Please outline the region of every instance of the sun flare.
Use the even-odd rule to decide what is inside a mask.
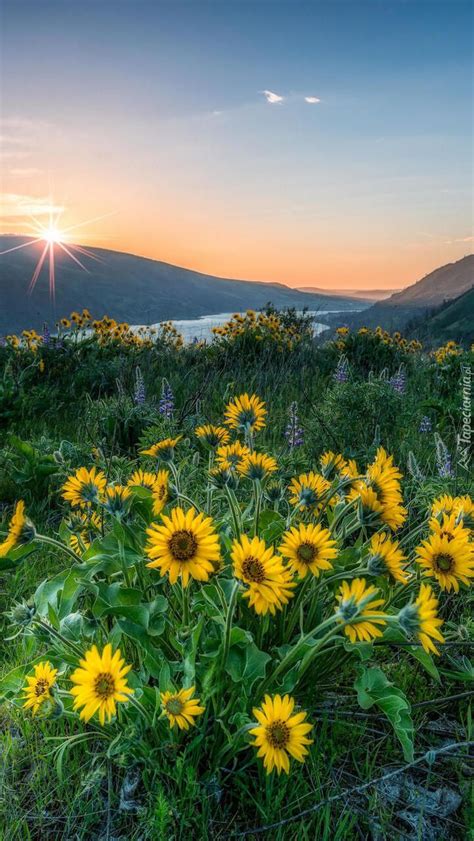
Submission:
[[[51,227],[42,231],[42,239],[50,244],[59,244],[66,240],[66,236],[62,231],[55,227]]]

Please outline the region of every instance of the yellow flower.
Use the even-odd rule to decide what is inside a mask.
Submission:
[[[322,475],[327,479],[333,480],[338,475],[340,476],[346,469],[348,465],[346,461],[341,454],[337,454],[331,451],[327,451],[321,455],[320,462]]]
[[[121,514],[125,513],[129,506],[132,498],[130,487],[117,484],[118,485],[113,485],[107,486],[105,490],[104,503],[105,508],[112,514]]]
[[[70,320],[66,318],[62,318],[60,323],[63,328],[68,328],[72,325],[71,324]]]
[[[428,654],[433,653],[439,655],[439,651],[434,644],[432,639],[444,644],[445,639],[439,630],[443,623],[442,619],[438,618],[437,614],[438,602],[430,585],[422,583],[420,589],[418,597],[415,601],[405,606],[398,615],[399,624],[409,638],[415,638],[419,640],[424,649]]]
[[[394,579],[402,584],[407,584],[410,578],[410,574],[406,571],[405,567],[407,559],[399,547],[399,542],[391,539],[387,532],[374,534],[370,540],[369,549],[369,556],[367,562],[368,569],[372,575],[390,574]]]
[[[126,665],[119,649],[112,655],[112,644],[107,644],[100,655],[95,645],[87,651],[84,658],[80,662],[80,667],[75,670],[71,676],[71,682],[76,685],[70,690],[70,694],[74,696],[73,710],[83,707],[79,717],[88,722],[98,710],[100,724],[104,725],[106,717],[109,723],[116,710],[116,702],[127,702],[128,696],[134,692],[127,684],[126,676],[131,669],[131,665]]]
[[[235,577],[244,582],[248,586],[243,596],[255,610],[257,614],[274,613],[279,610],[294,596],[293,590],[296,585],[292,578],[291,571],[285,567],[281,558],[275,554],[272,547],[267,548],[263,540],[256,536],[250,540],[246,535],[242,535],[240,540],[233,540],[231,555]]]
[[[141,487],[152,490],[157,480],[157,474],[149,471],[145,471],[141,469],[136,469],[131,475],[127,482],[128,487]]]
[[[214,447],[227,444],[230,439],[230,436],[228,430],[221,426],[216,426],[209,424],[208,424],[197,427],[195,431],[196,436],[210,447]]]
[[[350,639],[351,643],[359,641],[369,641],[374,638],[382,636],[382,632],[377,625],[386,625],[386,620],[380,616],[380,606],[384,605],[384,600],[377,597],[378,589],[371,585],[367,586],[364,578],[355,578],[351,582],[343,581],[336,597],[338,603],[335,609],[338,616],[338,620],[345,623],[344,632]]]
[[[276,460],[272,457],[262,453],[251,452],[240,460],[237,465],[237,471],[241,476],[260,481],[264,479],[273,472],[277,471],[278,467]]]
[[[69,544],[76,554],[81,555],[84,550],[88,549],[92,542],[100,531],[101,527],[101,518],[96,512],[92,512],[90,516],[86,512],[81,512],[77,518],[77,523],[73,523],[67,527],[74,530],[69,537]]]
[[[102,496],[106,486],[106,479],[105,474],[94,466],[89,470],[84,467],[79,468],[74,475],[69,477],[62,488],[62,497],[74,507],[79,506],[83,507],[92,503],[97,503]]]
[[[349,328],[346,326],[342,326],[337,328],[336,329],[336,334],[343,336],[344,336],[348,335],[349,331]]]
[[[0,545],[0,557],[5,557],[12,550],[33,540],[36,534],[35,528],[25,515],[25,504],[22,499],[16,503],[15,509],[10,521],[6,538]]]
[[[261,707],[253,709],[253,714],[258,724],[248,732],[256,738],[252,744],[258,748],[257,756],[262,759],[268,775],[276,768],[278,775],[283,771],[288,774],[290,770],[289,755],[299,762],[303,763],[308,752],[307,746],[314,742],[307,736],[313,726],[306,721],[307,713],[303,711],[294,714],[295,700],[288,695],[282,697],[278,694],[272,697],[266,694]]]
[[[449,515],[446,514],[431,518],[429,523],[430,531],[436,534],[440,537],[445,537],[449,540],[458,539],[462,539],[469,543],[471,533],[470,529],[465,527],[463,519],[453,512]]]
[[[436,578],[440,587],[448,592],[452,590],[459,592],[459,581],[470,586],[470,579],[474,577],[474,548],[468,539],[467,530],[463,529],[461,534],[453,537],[451,532],[444,533],[440,532],[434,532],[415,549],[416,561],[424,570],[424,575]]]
[[[218,447],[216,451],[216,459],[218,466],[226,469],[230,466],[236,466],[238,462],[250,454],[250,450],[247,446],[242,444],[238,440],[232,444]]]
[[[153,516],[158,516],[166,504],[168,497],[169,477],[170,475],[168,470],[161,469],[157,474],[155,482],[152,489],[153,511]]]
[[[27,682],[22,691],[25,693],[23,708],[31,708],[34,716],[37,713],[43,703],[52,699],[50,691],[55,682],[58,670],[53,668],[48,661],[42,661],[34,667],[34,675],[26,678]]]
[[[146,565],[150,568],[158,568],[162,575],[169,573],[170,583],[175,584],[180,577],[185,588],[191,578],[206,582],[222,561],[218,537],[211,518],[190,508],[187,512],[178,507],[173,509],[170,517],[162,515],[162,525],[153,524],[147,529],[148,543],[144,550],[151,561]]]
[[[395,531],[405,522],[407,512],[403,505],[400,481],[402,474],[393,463],[393,456],[389,456],[381,446],[377,452],[375,460],[367,469],[367,485],[374,490],[382,507],[380,515],[381,521]]]
[[[291,568],[303,578],[310,570],[317,578],[322,570],[332,569],[332,561],[337,557],[338,551],[336,541],[332,539],[330,531],[319,524],[315,525],[302,523],[297,527],[293,526],[289,531],[284,533],[283,540],[278,549],[279,553],[288,560]]]
[[[330,489],[331,485],[329,481],[319,474],[310,471],[309,473],[302,474],[292,479],[289,487],[290,495],[290,502],[302,510],[306,509],[315,513],[323,507],[324,503],[328,501],[327,494]]]
[[[205,711],[205,707],[200,705],[200,699],[192,697],[195,691],[195,685],[187,689],[182,689],[177,692],[166,691],[160,695],[163,710],[169,721],[171,729],[176,725],[180,729],[188,730],[190,726],[195,726],[195,718],[200,715]]]
[[[432,516],[438,517],[443,514],[455,514],[457,519],[462,520],[464,525],[472,529],[474,526],[474,504],[469,495],[458,497],[453,497],[448,495],[444,495],[434,500],[432,507]]]
[[[153,445],[149,448],[141,451],[141,455],[148,455],[152,457],[162,458],[163,460],[168,461],[173,458],[175,448],[183,436],[179,435],[174,438],[167,438]]]
[[[259,399],[254,393],[250,396],[246,393],[236,397],[228,403],[225,412],[225,423],[232,428],[246,431],[255,432],[265,427],[265,418],[267,413],[264,402]]]

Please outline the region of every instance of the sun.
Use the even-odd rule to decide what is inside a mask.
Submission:
[[[50,244],[59,244],[65,240],[65,236],[58,228],[52,227],[42,231],[42,239],[46,242]]]

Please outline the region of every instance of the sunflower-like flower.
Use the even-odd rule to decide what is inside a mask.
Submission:
[[[397,581],[402,584],[407,584],[410,578],[410,573],[405,570],[407,559],[400,548],[399,542],[391,538],[386,532],[374,534],[371,538],[369,546],[369,556],[367,560],[367,566],[370,574],[375,575],[389,574]]]
[[[196,428],[195,433],[198,438],[210,447],[215,447],[224,445],[228,443],[230,439],[229,431],[225,427],[219,426],[215,426],[210,424],[206,424]]]
[[[386,622],[379,609],[384,603],[383,599],[377,597],[379,591],[375,586],[367,585],[364,578],[355,578],[351,582],[343,581],[336,597],[337,601],[336,610],[339,621],[345,623],[344,632],[349,638],[352,644],[358,641],[369,641],[374,638],[382,636],[382,632],[378,626],[384,626]]]
[[[429,525],[431,532],[436,534],[441,538],[445,537],[449,540],[457,539],[461,539],[469,542],[471,535],[471,530],[467,527],[465,527],[464,522],[454,511],[453,513],[440,515],[431,518]]]
[[[244,458],[250,454],[250,450],[247,446],[237,441],[231,444],[218,447],[216,451],[216,461],[218,466],[227,469],[230,467],[234,467]]]
[[[253,708],[253,714],[258,724],[248,732],[256,738],[252,744],[258,748],[257,756],[262,759],[268,775],[276,768],[278,775],[283,771],[288,774],[290,770],[289,755],[303,764],[308,753],[307,745],[313,744],[313,740],[307,737],[313,726],[306,721],[307,713],[303,711],[294,713],[295,700],[288,695],[282,697],[278,694],[273,697],[266,695],[260,708]]]
[[[128,487],[142,487],[149,490],[152,490],[157,480],[157,474],[150,471],[145,471],[141,469],[137,469],[132,473],[127,482]]]
[[[277,471],[278,467],[276,459],[263,453],[251,452],[240,460],[237,465],[237,471],[241,476],[249,478],[254,481],[261,481],[273,473]]]
[[[101,518],[98,513],[94,511],[90,512],[81,511],[76,517],[75,515],[68,524],[68,528],[71,532],[69,539],[69,544],[74,551],[80,556],[84,550],[88,549],[95,538],[99,533],[102,525]]]
[[[264,402],[259,399],[255,394],[249,395],[246,393],[233,398],[226,407],[224,421],[230,428],[253,432],[261,430],[265,425],[265,418],[267,413]]]
[[[288,560],[291,568],[303,578],[309,571],[318,578],[321,571],[332,569],[332,562],[337,556],[338,551],[336,542],[332,537],[330,531],[320,525],[307,524],[301,523],[298,527],[294,526],[283,535],[283,539],[278,549],[279,553]]]
[[[25,694],[23,707],[32,710],[33,716],[37,713],[44,702],[52,700],[50,691],[55,682],[58,669],[54,669],[48,661],[42,661],[34,667],[34,674],[26,677],[26,684],[22,690]]]
[[[467,530],[463,529],[463,534],[453,537],[452,533],[434,532],[415,549],[415,560],[423,569],[425,575],[436,578],[440,587],[448,592],[452,590],[459,592],[459,582],[470,585],[470,579],[474,578],[474,549],[473,544],[469,542]]]
[[[332,481],[336,476],[340,476],[348,468],[348,463],[341,454],[337,454],[332,451],[326,451],[321,455],[320,460],[321,472],[324,477]]]
[[[169,493],[169,479],[170,475],[168,470],[162,469],[156,475],[156,480],[152,488],[153,512],[153,516],[158,516],[166,504]]]
[[[374,490],[382,506],[381,519],[393,531],[397,530],[405,521],[407,512],[403,505],[403,500],[400,482],[402,475],[398,468],[393,464],[393,456],[389,456],[381,446],[377,452],[374,462],[367,468],[366,481],[369,487]]]
[[[163,576],[168,572],[171,584],[176,584],[178,577],[182,579],[183,587],[187,586],[190,578],[206,582],[212,573],[216,571],[221,562],[221,554],[218,537],[212,519],[202,513],[198,514],[192,507],[186,512],[179,507],[172,509],[170,518],[162,514],[162,524],[153,524],[147,529],[148,543],[144,550],[151,561],[146,565],[151,568],[158,568]]]
[[[108,485],[105,490],[104,499],[104,507],[112,514],[118,516],[125,514],[129,508],[132,498],[132,493],[130,487],[119,484],[114,485]]]
[[[82,467],[76,470],[75,474],[69,477],[62,487],[62,495],[65,500],[69,502],[72,507],[82,507],[97,503],[102,497],[107,483],[105,474],[94,466],[89,471],[86,467]]]
[[[433,517],[441,518],[445,514],[449,515],[454,514],[457,520],[462,522],[465,527],[472,529],[474,528],[474,503],[469,495],[457,497],[453,497],[449,495],[443,495],[433,501],[431,513]]]
[[[0,557],[5,557],[12,550],[31,541],[35,538],[36,531],[33,525],[25,515],[25,504],[23,500],[19,500],[16,504],[14,511],[9,524],[6,539],[0,545]]]
[[[331,483],[321,475],[310,471],[292,479],[289,486],[290,496],[290,502],[301,510],[316,513],[320,511],[328,500],[328,492],[331,487]]]
[[[437,616],[438,602],[430,585],[422,583],[417,599],[404,607],[398,615],[398,621],[402,629],[409,638],[418,639],[424,649],[428,654],[433,653],[439,655],[439,651],[433,642],[433,640],[443,644],[445,640],[439,629],[444,621]]]
[[[174,438],[169,437],[158,442],[147,449],[140,451],[142,455],[147,455],[156,458],[160,458],[165,461],[169,461],[173,459],[174,455],[174,450],[183,437],[182,435],[179,435]]]
[[[205,707],[200,704],[200,699],[193,697],[195,690],[195,685],[187,689],[182,689],[177,692],[167,691],[160,694],[163,711],[168,719],[172,729],[176,724],[179,729],[184,729],[186,730],[195,725],[195,718],[200,715],[205,711]]]
[[[74,697],[73,709],[77,710],[82,707],[80,718],[88,722],[98,710],[100,724],[104,725],[106,718],[109,723],[116,710],[116,702],[126,702],[133,691],[128,685],[126,677],[132,665],[126,665],[118,648],[112,656],[112,647],[110,643],[104,647],[101,655],[95,645],[87,651],[84,658],[80,662],[80,667],[75,670],[71,676],[71,680],[74,685],[70,692]]]
[[[242,535],[239,540],[233,540],[231,555],[235,577],[244,582],[247,587],[243,595],[258,614],[265,614],[269,612],[274,615],[276,611],[281,609],[294,595],[293,590],[296,586],[290,570],[284,566],[282,559],[276,555],[271,547],[267,548],[263,540],[256,536],[250,540],[246,535]]]

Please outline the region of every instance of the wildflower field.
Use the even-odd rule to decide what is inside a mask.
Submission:
[[[239,315],[215,330],[213,341],[185,344],[171,323],[134,330],[107,317],[95,321],[87,310],[64,319],[53,329],[6,337],[0,349],[0,574],[2,609],[0,653],[0,838],[11,839],[376,839],[465,839],[472,832],[473,733],[472,729],[473,659],[472,582],[474,578],[472,481],[461,436],[465,372],[472,369],[472,353],[451,342],[435,351],[384,330],[338,328],[330,340],[316,344],[307,317],[271,309]]]

